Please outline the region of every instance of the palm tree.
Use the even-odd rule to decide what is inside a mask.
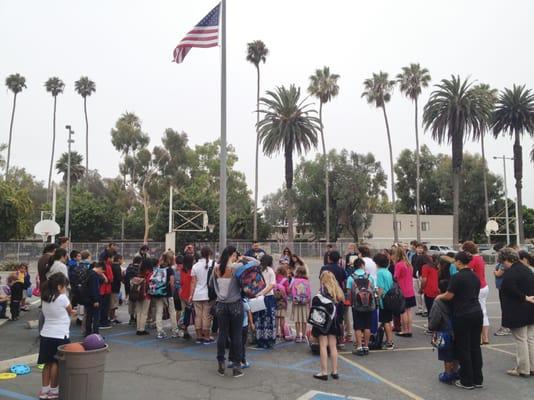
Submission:
[[[83,160],[83,156],[79,153],[75,151],[71,151],[71,159],[70,174],[71,184],[74,185],[79,182],[86,172],[85,168],[82,164]],[[68,161],[68,153],[64,152],[57,161],[55,166],[58,174],[63,174],[62,180],[66,185],[67,181]]]
[[[365,97],[369,104],[373,104],[378,108],[382,109],[385,122],[389,148],[390,164],[392,199],[393,226],[394,236],[394,241],[398,243],[398,230],[396,214],[395,180],[394,175],[394,171],[393,156],[391,138],[388,120],[385,105],[391,98],[391,94],[396,83],[394,80],[390,80],[387,73],[381,71],[377,74],[374,72],[372,78],[364,80],[364,86],[365,90],[360,97]]]
[[[247,44],[247,53],[246,60],[250,62],[255,66],[257,73],[257,93],[256,110],[259,110],[260,92],[260,70],[259,66],[261,62],[265,63],[269,51],[262,40],[256,40]],[[259,142],[258,125],[260,116],[257,112],[256,133],[256,146],[255,169],[255,181],[254,204],[253,231],[253,239],[257,241],[257,221],[258,199],[258,176],[259,154]]]
[[[88,77],[82,76],[79,80],[75,82],[75,89],[77,93],[83,97],[84,105],[84,112],[86,127],[86,162],[85,168],[88,172],[89,169],[88,162],[89,159],[88,154],[88,125],[87,108],[86,103],[88,95],[89,96],[96,91],[96,87],[95,82],[91,81]]]
[[[330,74],[329,67],[324,66],[323,69],[317,69],[314,75],[310,75],[310,84],[308,88],[308,92],[319,99],[320,103],[319,110],[320,129],[323,153],[325,173],[325,187],[326,209],[326,242],[330,242],[330,220],[329,187],[328,164],[323,129],[324,127],[322,121],[322,109],[323,105],[339,94],[339,85],[336,83],[340,76],[336,74]]]
[[[424,108],[423,119],[425,130],[431,130],[432,137],[440,143],[447,142],[452,144],[452,178],[453,200],[453,240],[455,247],[459,241],[459,197],[463,158],[463,143],[470,133],[478,135],[481,129],[480,123],[485,119],[483,114],[489,112],[489,108],[478,103],[484,99],[479,95],[468,80],[463,80],[458,76],[453,76],[449,79],[443,79],[440,84],[437,84]]]
[[[480,131],[474,134],[474,139],[480,139],[481,145],[481,154],[484,167],[483,180],[485,207],[485,212],[486,222],[489,221],[489,208],[488,199],[487,176],[488,169],[485,154],[484,137],[491,123],[491,114],[485,114],[486,120],[480,121]],[[487,84],[482,83],[475,86],[474,88],[479,96],[484,96],[493,110],[497,99],[497,89],[493,89]],[[490,244],[490,236],[488,235],[487,239]]]
[[[495,137],[504,134],[508,134],[514,138],[514,144],[513,148],[514,156],[514,175],[516,183],[518,218],[519,239],[520,243],[524,243],[523,215],[522,198],[522,177],[523,173],[522,158],[522,147],[520,141],[521,136],[526,132],[534,137],[534,95],[530,89],[526,89],[524,85],[520,86],[514,84],[512,89],[505,89],[500,93],[494,113],[492,126]]]
[[[45,87],[47,92],[51,93],[53,97],[53,135],[51,157],[47,190],[47,200],[51,199],[50,198],[50,194],[52,173],[53,167],[55,147],[56,131],[56,112],[57,98],[58,94],[63,93],[65,85],[62,80],[57,77],[50,77],[45,83]]]
[[[414,102],[415,110],[415,127],[416,149],[416,222],[417,226],[416,231],[417,241],[421,242],[420,206],[420,153],[419,149],[418,122],[418,98],[421,93],[422,89],[427,87],[431,79],[429,72],[426,68],[421,68],[420,64],[411,63],[408,67],[402,67],[402,73],[398,74],[397,77],[401,92],[403,93]]]
[[[10,162],[12,135],[17,96],[26,86],[26,81],[24,77],[17,73],[8,76],[5,81],[7,88],[13,92],[13,104],[11,118],[9,134],[8,147],[8,151],[6,163],[5,178],[7,181],[8,175]]]
[[[286,192],[288,204],[287,216],[288,228],[288,239],[291,243],[294,237],[293,226],[293,197],[292,193],[293,179],[293,152],[302,155],[317,145],[320,128],[320,121],[315,115],[317,111],[310,109],[311,104],[300,98],[300,89],[291,84],[288,90],[285,86],[277,87],[275,91],[266,91],[266,97],[260,98],[260,104],[264,107],[258,111],[263,115],[257,126],[264,153],[269,156],[282,151],[285,159],[285,170]]]

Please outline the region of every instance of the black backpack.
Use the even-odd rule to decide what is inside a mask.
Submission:
[[[384,327],[382,323],[378,328],[376,333],[372,338],[372,339],[369,344],[369,349],[372,350],[382,350],[382,348],[384,337]]]
[[[393,315],[398,315],[402,314],[405,310],[405,299],[399,287],[398,283],[394,282],[393,287],[384,295],[383,301],[384,309],[389,311],[393,313]]]
[[[210,279],[213,272],[215,261],[216,260],[213,260],[211,266],[208,268],[207,279],[208,295],[209,301],[213,301],[217,299],[217,296],[214,288],[213,285],[210,285]]]
[[[89,283],[90,271],[86,267],[82,265],[77,265],[74,269],[71,275],[70,283],[73,299],[73,303],[84,305],[88,304],[90,300],[89,287]]]

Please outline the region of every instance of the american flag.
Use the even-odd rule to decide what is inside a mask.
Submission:
[[[214,47],[218,45],[219,26],[220,2],[183,38],[174,50],[174,57],[173,61],[177,63],[181,63],[192,47],[196,47],[205,48]]]

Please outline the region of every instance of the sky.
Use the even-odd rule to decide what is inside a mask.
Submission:
[[[262,39],[270,50],[267,61],[261,68],[261,91],[294,83],[306,92],[310,74],[326,65],[339,76],[340,94],[322,110],[327,149],[347,149],[361,153],[373,152],[388,173],[389,167],[386,133],[382,114],[362,100],[363,81],[374,72],[385,71],[393,77],[406,65],[415,61],[430,70],[433,85],[455,73],[501,89],[517,83],[534,89],[534,36],[531,23],[534,12],[534,2],[526,0],[414,1],[290,0],[227,0],[228,142],[234,146],[239,158],[237,168],[245,173],[250,189],[254,183],[256,72],[254,66],[246,61],[246,43]],[[138,114],[151,140],[151,146],[160,144],[164,129],[170,128],[187,133],[193,146],[217,139],[220,133],[220,53],[218,48],[191,50],[182,64],[171,63],[173,49],[184,35],[215,6],[217,0],[106,0],[0,0],[0,79],[17,72],[26,77],[28,89],[18,95],[12,146],[12,165],[20,166],[44,181],[48,177],[52,131],[52,97],[42,86],[49,77],[58,76],[66,83],[65,92],[58,97],[56,157],[67,150],[67,123],[75,130],[73,149],[85,155],[85,130],[82,98],[74,92],[74,81],[84,74],[96,82],[96,92],[88,100],[89,126],[89,166],[107,177],[118,175],[119,153],[111,146],[110,131],[121,114],[127,111]],[[405,148],[414,149],[413,106],[397,89],[387,107],[395,157]],[[259,175],[260,198],[282,186],[284,173],[283,156],[261,157]],[[506,136],[498,139],[488,138],[486,144],[489,169],[500,176],[503,172],[502,161],[493,160],[493,156],[513,156],[513,141]],[[534,139],[524,135],[524,204],[534,208],[534,165],[528,161]],[[0,143],[7,143],[13,95],[3,86],[0,90]],[[420,129],[421,143],[429,146],[433,152],[450,153],[450,146],[437,144]],[[509,198],[515,197],[512,162],[507,163]],[[480,144],[467,141],[465,151],[480,152]],[[425,104],[432,87],[423,90],[419,104]]]

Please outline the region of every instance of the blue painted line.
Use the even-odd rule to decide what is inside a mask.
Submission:
[[[10,399],[21,400],[37,400],[37,398],[14,392],[4,389],[0,389],[0,395],[4,396]]]
[[[364,371],[354,365],[351,364],[342,359],[338,359],[338,362],[341,361],[351,369],[356,372],[356,375],[361,378],[374,383],[380,383],[380,381],[374,377],[368,374]]]
[[[110,338],[122,336],[131,335],[131,332],[127,331],[123,332],[122,332],[106,335],[105,334],[105,338]]]
[[[302,367],[305,365],[318,361],[317,357],[310,357],[306,359],[305,359],[293,364],[289,365],[289,367],[296,368]]]
[[[315,394],[310,400],[346,400],[347,398],[346,396],[332,395],[334,394],[317,393],[319,394]]]

